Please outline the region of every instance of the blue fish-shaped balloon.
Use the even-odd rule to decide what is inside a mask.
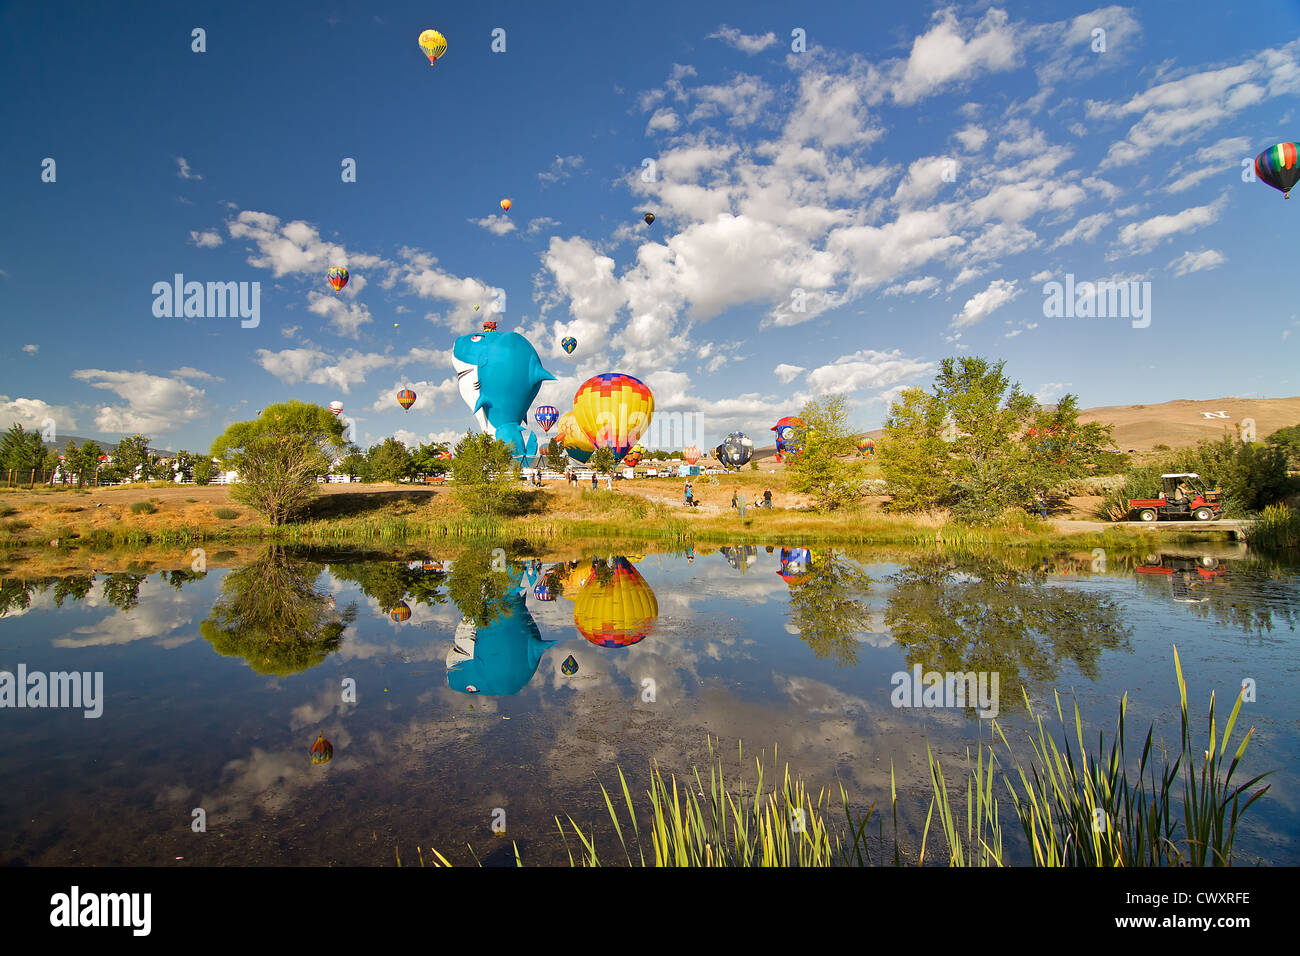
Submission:
[[[543,366],[537,352],[529,341],[520,334],[486,330],[458,337],[453,344],[453,366],[456,372],[460,394],[482,429],[514,447],[516,457],[521,460],[537,455],[537,438],[526,426],[526,417],[543,382],[556,379]]]
[[[510,696],[519,692],[530,682],[546,649],[554,642],[542,640],[538,626],[527,609],[524,598],[511,589],[502,600],[501,612],[488,626],[476,627],[473,621],[463,620],[457,629],[452,646],[447,655],[447,678],[449,686],[458,692],[494,696]]]

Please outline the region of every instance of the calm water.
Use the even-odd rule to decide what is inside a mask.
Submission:
[[[1092,736],[1113,729],[1119,695],[1128,691],[1130,733],[1137,743],[1152,720],[1173,741],[1179,719],[1171,646],[1177,644],[1198,716],[1216,691],[1223,719],[1245,677],[1258,688],[1240,723],[1257,727],[1245,770],[1278,769],[1238,840],[1239,863],[1299,863],[1296,758],[1300,748],[1296,623],[1300,570],[1227,552],[1099,558],[1066,554],[1030,563],[774,547],[656,555],[601,555],[563,562],[475,550],[447,560],[368,560],[352,553],[272,550],[241,568],[39,579],[9,567],[0,586],[0,672],[103,672],[102,717],[89,720],[77,709],[0,709],[0,864],[392,864],[395,850],[414,863],[416,846],[436,846],[456,861],[504,862],[516,840],[527,863],[562,862],[555,815],[597,825],[609,861],[616,857],[597,781],[616,786],[618,764],[640,788],[651,760],[679,773],[706,761],[710,734],[735,768],[741,739],[750,780],[755,756],[777,754],[816,788],[842,780],[855,803],[888,805],[890,761],[898,770],[906,828],[924,816],[927,742],[951,768],[990,728],[971,708],[898,708],[891,705],[892,675],[913,670],[997,672],[1001,723],[1014,743],[1028,727],[1021,692],[1045,708],[1054,689],[1077,697]],[[313,764],[308,751],[321,734],[332,744],[332,760]],[[206,833],[191,828],[196,807],[206,814]]]

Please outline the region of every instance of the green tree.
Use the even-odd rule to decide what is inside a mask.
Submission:
[[[205,486],[211,482],[217,471],[216,467],[209,456],[204,455],[196,458],[192,468],[193,479],[196,485]]]
[[[548,470],[556,472],[563,472],[567,466],[568,458],[561,442],[556,438],[552,438],[547,446],[546,455],[546,466]]]
[[[411,457],[404,443],[390,436],[382,442],[371,447],[367,453],[367,460],[372,477],[377,481],[396,482],[412,474],[412,464]]]
[[[790,490],[810,495],[814,511],[829,512],[852,503],[859,495],[858,486],[861,470],[855,451],[856,430],[849,425],[849,401],[842,393],[807,402],[798,416],[804,421],[804,449],[787,467]]]
[[[27,471],[40,468],[45,458],[45,452],[40,433],[36,431],[26,431],[19,423],[14,423],[0,439],[0,468]]]
[[[1024,449],[1027,455],[1025,481],[1031,494],[1041,495],[1046,501],[1063,482],[1097,472],[1102,464],[1107,462],[1113,426],[1096,423],[1079,423],[1077,397],[1067,394],[1059,400],[1055,408],[1038,408],[1023,438]]]
[[[411,453],[411,463],[414,475],[418,477],[434,477],[446,474],[450,469],[450,464],[448,460],[439,456],[446,454],[448,447],[447,442],[434,442],[421,445]]]
[[[294,400],[267,406],[256,420],[233,423],[214,441],[210,454],[238,473],[238,483],[232,486],[231,499],[258,510],[272,525],[281,525],[301,514],[317,494],[316,478],[328,473],[337,451],[344,446],[344,425],[325,407]]]
[[[601,475],[608,474],[613,471],[617,464],[613,451],[607,447],[601,447],[596,450],[589,460],[588,465]]]
[[[1265,443],[1281,450],[1287,459],[1288,467],[1294,470],[1300,469],[1300,425],[1294,425],[1280,429],[1269,436]]]
[[[195,463],[195,455],[185,450],[178,450],[172,460],[169,477],[174,476],[177,481],[193,481],[193,471]]]
[[[153,475],[153,465],[156,460],[149,452],[149,438],[137,433],[136,435],[122,438],[113,454],[115,462],[125,473],[126,480],[149,480]]]
[[[865,601],[871,585],[871,579],[857,563],[830,549],[811,551],[808,579],[791,587],[789,620],[819,659],[828,657],[838,665],[855,665],[861,635],[871,630],[871,608]]]
[[[94,481],[99,467],[98,459],[102,453],[97,444],[89,440],[79,447],[70,439],[64,451],[64,465],[68,471],[76,476],[77,487],[82,487]]]
[[[453,453],[452,472],[455,484],[454,493],[458,502],[470,513],[504,514],[519,511],[524,495],[518,483],[521,467],[515,459],[513,446],[494,438],[490,433],[467,433],[457,444]]]

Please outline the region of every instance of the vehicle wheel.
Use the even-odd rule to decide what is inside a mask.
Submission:
[[[1151,508],[1145,508],[1140,510],[1139,515],[1139,519],[1144,522],[1154,522],[1158,520],[1158,514],[1156,510]]]
[[[1207,507],[1196,508],[1194,515],[1196,521],[1207,521],[1213,519],[1213,512],[1211,508]]]

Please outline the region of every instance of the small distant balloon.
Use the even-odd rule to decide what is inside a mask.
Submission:
[[[500,206],[503,211],[509,211],[512,205],[512,201],[507,198],[503,198],[500,202]]]
[[[569,655],[561,665],[561,669],[563,674],[570,676],[578,672],[579,666],[573,655]]]
[[[543,428],[544,433],[548,433],[558,420],[559,416],[558,409],[553,406],[545,405],[537,407],[534,415],[535,421]]]
[[[571,336],[566,336],[561,341],[561,346],[566,353],[571,354],[575,349],[577,345],[577,339]]]
[[[346,267],[336,266],[330,268],[327,275],[328,281],[331,286],[337,295],[341,290],[349,282],[349,272]]]
[[[397,605],[390,611],[390,619],[397,623],[401,623],[410,619],[412,612],[408,604],[404,601],[399,601]]]
[[[483,331],[496,331],[498,327],[498,322],[491,320],[483,322]]]
[[[341,402],[336,400],[329,403],[329,408],[332,413],[337,416],[340,415],[344,408],[344,404]]]
[[[311,747],[309,752],[310,760],[313,765],[317,765],[325,763],[331,760],[333,755],[333,748],[331,743],[321,733]]]
[[[481,306],[476,304],[473,308],[474,308],[475,311],[479,311],[480,307]]]
[[[431,68],[437,59],[445,54],[447,47],[447,42],[444,36],[436,30],[428,29],[420,33],[418,41],[420,48],[428,58]]]
[[[655,216],[652,212],[647,212],[643,217],[643,218],[647,225],[651,225],[655,220]]]
[[[701,451],[697,446],[689,445],[684,448],[683,453],[684,460],[690,465],[694,465],[701,457]]]
[[[397,394],[397,400],[399,404],[404,410],[409,412],[409,408],[413,405],[417,397],[416,393],[410,389],[402,389]]]

